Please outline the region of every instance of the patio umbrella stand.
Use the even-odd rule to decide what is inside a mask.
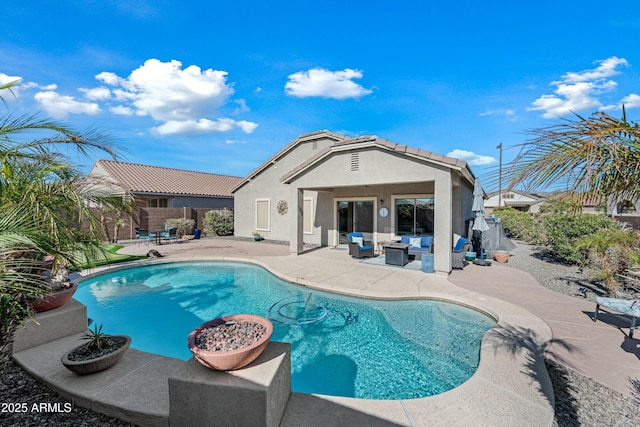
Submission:
[[[486,259],[486,254],[482,246],[482,233],[490,229],[484,217],[484,202],[483,191],[479,180],[477,177],[474,182],[473,201],[472,210],[475,215],[472,228],[473,232],[472,243],[477,253],[477,258],[472,262],[476,265],[487,266],[491,266],[491,261]]]

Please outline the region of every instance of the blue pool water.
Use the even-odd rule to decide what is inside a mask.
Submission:
[[[262,268],[251,264],[220,262],[182,262],[148,265],[104,274],[83,281],[74,297],[87,306],[89,317],[98,324],[103,323],[106,333],[131,335],[133,348],[157,354],[188,360],[192,356],[187,346],[187,335],[203,322],[225,315],[236,313],[252,313],[271,318],[274,325],[272,340],[291,342],[292,386],[293,391],[372,399],[410,399],[439,394],[460,385],[474,373],[478,365],[481,337],[496,323],[493,319],[479,312],[455,304],[426,300],[381,301],[348,297],[309,289],[285,282]]]

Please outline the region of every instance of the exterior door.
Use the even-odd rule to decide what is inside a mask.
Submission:
[[[338,236],[339,234],[338,244],[347,244],[347,233],[354,232],[373,233],[374,229],[374,200],[363,200],[359,201],[337,201],[337,214]]]

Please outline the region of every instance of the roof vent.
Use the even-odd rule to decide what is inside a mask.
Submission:
[[[359,153],[352,153],[351,156],[351,171],[358,171],[359,169]]]

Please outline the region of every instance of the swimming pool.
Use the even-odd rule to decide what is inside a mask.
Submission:
[[[271,340],[291,342],[292,386],[293,391],[372,399],[411,399],[438,394],[460,385],[474,373],[478,365],[481,337],[496,323],[493,319],[477,311],[451,303],[426,300],[402,300],[394,301],[368,300],[337,295],[302,287],[285,282],[259,266],[246,263],[212,262],[176,262],[141,266],[99,275],[82,281],[75,298],[87,306],[89,317],[98,323],[104,323],[105,332],[130,335],[133,339],[132,348],[186,360],[192,356],[185,342],[190,331],[204,322],[223,315],[235,313],[253,313],[271,318],[275,326]]]

